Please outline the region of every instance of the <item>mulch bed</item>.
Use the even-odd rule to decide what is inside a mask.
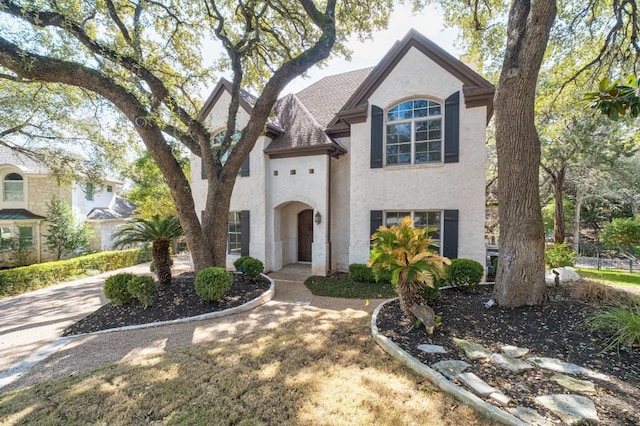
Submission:
[[[234,281],[230,290],[218,301],[209,302],[203,301],[194,291],[194,273],[184,273],[173,278],[170,286],[159,286],[154,295],[154,302],[152,306],[144,308],[139,301],[133,300],[129,305],[119,306],[110,303],[103,306],[91,314],[65,329],[63,335],[68,336],[127,326],[179,319],[223,310],[242,305],[258,297],[269,289],[270,283],[267,279],[261,277],[255,280],[246,279],[240,274],[234,274]]]
[[[491,297],[492,286],[481,286],[474,291],[443,290],[435,301],[430,303],[437,315],[442,316],[442,325],[437,328],[433,335],[428,335],[423,327],[415,328],[403,315],[397,301],[389,303],[381,309],[377,321],[378,330],[413,356],[429,366],[441,360],[454,359],[464,360],[473,365],[469,370],[491,385],[499,389],[514,400],[508,406],[524,405],[542,411],[533,401],[536,396],[554,393],[568,393],[565,389],[548,379],[556,373],[538,368],[517,374],[501,368],[489,361],[469,361],[453,343],[451,338],[455,337],[476,342],[498,353],[502,345],[513,345],[531,349],[525,357],[550,357],[573,363],[609,375],[612,381],[589,379],[594,382],[597,392],[586,396],[594,401],[602,425],[639,425],[640,419],[640,359],[638,350],[631,352],[622,348],[606,350],[606,337],[592,334],[585,325],[585,320],[599,308],[573,299],[565,287],[550,289],[551,303],[541,307],[529,306],[511,309],[494,306],[486,309],[485,304]],[[439,345],[446,347],[448,354],[428,354],[416,348],[423,343]]]

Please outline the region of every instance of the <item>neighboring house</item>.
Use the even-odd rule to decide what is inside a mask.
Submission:
[[[75,184],[70,187],[59,185],[57,180],[45,166],[4,146],[0,146],[0,178],[2,182],[2,195],[0,199],[0,266],[11,266],[11,257],[8,252],[8,242],[10,238],[20,238],[25,244],[33,249],[30,263],[52,260],[56,257],[46,249],[46,239],[48,224],[45,219],[47,212],[47,203],[54,198],[64,199],[71,205],[77,219],[89,221],[94,231],[95,237],[90,246],[91,251],[106,250],[112,248],[110,237],[114,227],[125,222],[133,213],[135,206],[119,197],[116,193],[122,183],[107,180],[101,188],[95,188],[89,184],[84,185]]]
[[[351,263],[366,263],[369,256],[371,234],[382,224],[393,225],[406,215],[412,216],[415,226],[430,226],[443,256],[469,258],[485,264],[485,130],[492,113],[493,86],[478,74],[416,31],[412,29],[404,39],[396,43],[376,67],[326,77],[298,93],[285,96],[275,104],[274,116],[242,167],[233,192],[229,217],[228,265],[239,255],[250,255],[264,261],[266,270],[278,270],[288,263],[310,262],[313,274],[324,275],[330,271],[345,271]],[[230,83],[222,79],[201,110],[202,121],[215,133],[224,131],[230,96]],[[192,157],[192,184],[196,207],[200,212],[204,207],[207,183],[198,157]],[[239,129],[248,119],[254,98],[243,92],[239,117]]]

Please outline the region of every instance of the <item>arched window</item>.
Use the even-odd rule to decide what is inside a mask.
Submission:
[[[403,101],[389,109],[386,115],[386,165],[434,163],[442,162],[442,107],[440,103],[434,101],[422,99]]]
[[[3,183],[3,201],[24,201],[24,196],[23,177],[17,173],[10,173],[5,176]]]

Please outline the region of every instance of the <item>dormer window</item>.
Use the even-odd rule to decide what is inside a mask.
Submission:
[[[3,183],[3,200],[16,202],[17,201],[24,201],[24,182],[23,178],[20,174],[16,173],[10,173],[5,176]]]
[[[387,166],[442,162],[442,107],[440,103],[434,101],[422,99],[400,102],[388,110],[386,116],[386,162]]]

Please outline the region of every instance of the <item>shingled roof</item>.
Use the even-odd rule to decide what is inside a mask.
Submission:
[[[37,161],[6,146],[0,144],[0,165],[12,165],[18,167],[22,172],[32,174],[48,174],[49,172],[48,168],[43,164]]]
[[[113,200],[110,207],[98,207],[91,210],[87,216],[87,219],[94,220],[124,219],[127,218],[132,217],[137,207],[136,205],[116,195]]]

